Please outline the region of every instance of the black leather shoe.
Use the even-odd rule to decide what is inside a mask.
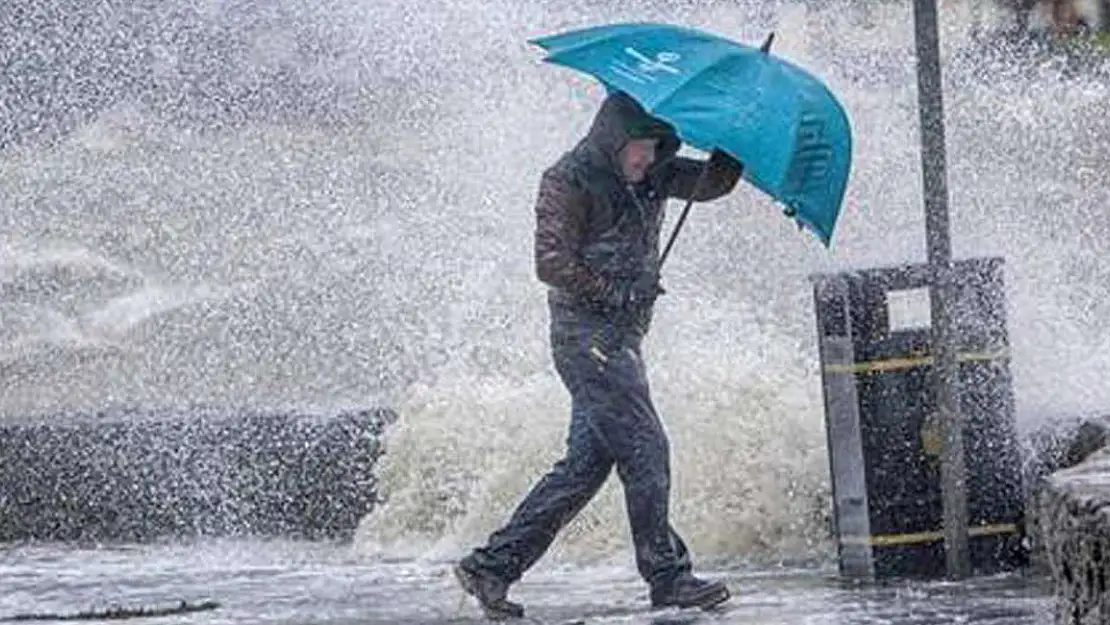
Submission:
[[[664,608],[669,607],[710,609],[730,599],[730,592],[724,583],[717,581],[712,582],[703,580],[691,575],[684,575],[670,582],[661,584],[650,591],[652,608]]]
[[[454,567],[454,574],[465,592],[476,599],[487,618],[494,621],[522,618],[525,613],[522,605],[506,600],[509,584],[497,577],[481,569],[465,558]]]

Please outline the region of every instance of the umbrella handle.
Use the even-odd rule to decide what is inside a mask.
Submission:
[[[660,271],[674,244],[678,234],[685,222],[692,204],[709,172],[710,165],[709,158],[704,163],[693,190],[665,247],[660,259],[659,266]]]

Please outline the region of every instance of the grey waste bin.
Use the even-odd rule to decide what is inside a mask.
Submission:
[[[942,577],[945,573],[944,533],[940,473],[941,425],[935,416],[928,306],[929,271],[927,265],[910,265],[813,276],[832,483],[835,530],[841,575],[848,577]],[[1014,416],[1001,258],[955,261],[953,318],[957,346],[959,403],[964,424],[971,563],[976,574],[1014,569],[1025,563],[1021,465]],[[916,312],[912,305],[895,306],[896,302],[920,303]]]

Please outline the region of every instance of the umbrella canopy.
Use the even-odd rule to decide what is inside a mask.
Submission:
[[[544,61],[578,70],[594,77],[610,90],[623,91],[637,100],[647,111],[673,125],[683,141],[703,151],[724,150],[742,163],[746,180],[784,205],[786,215],[813,232],[826,246],[830,245],[846,187],[852,156],[851,128],[845,111],[829,89],[819,80],[796,65],[769,54],[769,40],[761,50],[692,28],[658,23],[625,23],[592,27],[528,40],[549,52]]]

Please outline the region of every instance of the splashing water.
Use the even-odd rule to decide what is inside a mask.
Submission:
[[[853,177],[831,254],[793,228],[775,205],[749,187],[693,211],[664,276],[667,287],[647,349],[653,393],[672,439],[674,521],[699,555],[725,559],[823,554],[827,462],[808,273],[840,267],[866,267],[925,259],[909,4],[877,3],[864,13],[808,10],[803,5],[719,2],[621,2],[598,7],[479,0],[417,3],[381,2],[334,12],[284,1],[301,30],[251,29],[251,56],[220,61],[228,74],[289,71],[292,41],[318,24],[348,46],[304,70],[331,86],[339,115],[248,118],[200,132],[171,123],[135,99],[105,110],[56,142],[12,146],[0,158],[0,375],[0,413],[7,416],[118,404],[173,405],[198,402],[273,408],[388,403],[401,413],[381,469],[387,504],[364,521],[357,545],[364,552],[445,557],[480,540],[505,519],[521,495],[561,454],[570,403],[549,362],[544,294],[532,271],[532,203],[539,173],[584,132],[601,94],[596,85],[568,71],[539,65],[526,37],[601,21],[656,19],[689,23],[755,43],[774,27],[777,52],[824,75],[850,111],[857,143]],[[971,19],[963,5],[942,3],[953,239],[956,257],[1003,254],[1007,261],[1010,325],[1020,425],[1103,408],[1110,399],[1099,374],[1109,363],[1105,318],[1108,182],[1100,163],[1107,144],[1105,80],[1065,80],[1058,69],[1026,60],[1020,75],[953,52],[967,45]],[[631,558],[619,482],[614,478],[556,542],[552,561]],[[160,48],[160,73],[181,64],[170,41]],[[207,20],[233,22],[243,18],[213,9]]]

